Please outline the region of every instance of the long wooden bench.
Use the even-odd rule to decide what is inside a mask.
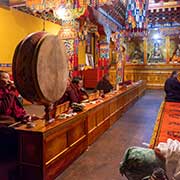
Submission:
[[[111,93],[107,94],[103,100],[98,102],[95,104],[90,104],[86,105],[84,111],[79,113],[75,116],[71,117],[67,119],[58,119],[50,124],[46,124],[44,120],[39,120],[35,121],[36,127],[28,129],[25,124],[16,128],[18,133],[19,141],[19,160],[18,160],[20,175],[20,179],[32,180],[41,180],[43,179],[48,180],[52,180],[58,175],[70,164],[82,153],[102,134],[116,121],[117,121],[130,104],[136,100],[142,95],[146,88],[146,83],[143,81],[139,81],[139,82],[119,91],[115,93]]]

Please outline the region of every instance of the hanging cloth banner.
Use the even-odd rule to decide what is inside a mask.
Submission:
[[[136,29],[134,30],[140,31],[146,29],[147,25],[146,18],[147,2],[146,1],[148,0],[129,0],[127,7],[126,16],[126,29],[132,30]]]

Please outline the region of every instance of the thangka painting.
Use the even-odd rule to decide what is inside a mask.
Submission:
[[[140,37],[135,37],[127,41],[127,63],[139,64],[143,64],[144,62],[144,54],[143,39]]]
[[[69,69],[73,69],[73,65],[74,61],[73,63],[74,48],[74,39],[66,39],[68,40],[63,40],[65,46],[65,50],[68,58],[68,63]]]
[[[171,36],[170,39],[170,62],[175,63],[180,63],[180,36],[178,35],[174,35],[176,36]]]
[[[100,58],[110,59],[109,58],[109,50],[110,52],[109,48],[109,44],[105,43],[101,44],[100,45]]]
[[[66,53],[68,56],[69,57],[73,56],[74,54],[74,39],[69,39],[67,40],[63,40],[65,47]]]

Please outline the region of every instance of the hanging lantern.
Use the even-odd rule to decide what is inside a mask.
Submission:
[[[33,10],[41,11],[47,9],[57,9],[58,7],[67,5],[69,2],[72,5],[73,9],[80,9],[82,11],[81,9],[84,8],[86,9],[88,5],[94,7],[101,6],[105,4],[112,4],[114,0],[26,0],[26,6]]]

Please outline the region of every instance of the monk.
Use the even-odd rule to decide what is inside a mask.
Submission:
[[[26,112],[15,94],[15,87],[13,83],[10,79],[10,77],[8,73],[4,71],[0,71],[0,120],[7,120],[23,121],[27,121],[31,118],[30,117]]]
[[[63,103],[67,101],[70,101],[70,105],[71,104],[74,102],[78,103],[80,102],[78,93],[77,93],[73,84],[72,83],[70,78],[68,78],[67,83],[66,91],[65,92],[61,98],[53,104],[56,106]]]
[[[178,74],[177,71],[173,71],[170,77],[166,80],[164,88],[166,94],[165,101],[170,102],[180,102],[180,83],[177,78]]]
[[[78,95],[79,102],[80,102],[89,98],[89,96],[85,89],[84,90],[83,84],[83,80],[79,77],[74,77],[72,81],[72,83],[74,86],[74,88],[76,92]]]
[[[97,90],[103,90],[104,93],[107,93],[111,91],[112,89],[113,91],[113,86],[112,85],[109,81],[109,74],[105,74],[102,79],[102,80],[99,81],[96,87]]]

